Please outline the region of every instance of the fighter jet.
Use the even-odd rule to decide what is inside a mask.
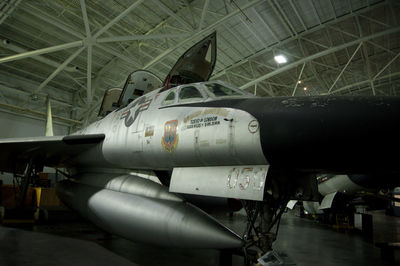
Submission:
[[[107,90],[100,112],[103,118],[68,136],[40,137],[0,140],[0,170],[29,177],[42,170],[43,166],[66,168],[65,179],[57,185],[58,196],[70,207],[106,231],[137,242],[165,246],[227,249],[256,247],[265,252],[271,249],[274,236],[270,231],[278,221],[289,199],[312,200],[318,196],[315,174],[322,172],[367,173],[399,173],[398,155],[400,148],[400,97],[375,97],[336,96],[258,98],[223,81],[209,81],[216,61],[216,33],[212,33],[192,47],[180,57],[163,82],[148,71],[137,71],[129,75],[122,91],[117,89]],[[248,216],[247,230],[240,236],[231,231],[216,220],[181,197],[180,193],[206,196],[241,199]]]

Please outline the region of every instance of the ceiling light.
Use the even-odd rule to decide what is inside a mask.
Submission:
[[[301,84],[303,82],[300,80],[299,79],[298,84]]]
[[[305,92],[307,89],[307,87],[302,88],[304,89]]]
[[[278,55],[274,57],[274,59],[278,64],[282,64],[287,62],[287,58],[283,55]]]

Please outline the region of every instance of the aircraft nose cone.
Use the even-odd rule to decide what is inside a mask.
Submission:
[[[372,170],[370,171],[393,169],[396,164],[395,156],[390,156],[393,152],[397,153],[400,148],[400,129],[398,121],[400,114],[400,97],[332,97],[320,96],[318,97],[282,97],[251,99],[241,106],[258,119],[260,126],[261,142],[264,154],[269,163],[275,167],[299,170],[310,170],[347,171]]]

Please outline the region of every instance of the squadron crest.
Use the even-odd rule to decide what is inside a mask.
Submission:
[[[170,120],[172,121],[167,121],[164,126],[164,134],[162,137],[161,143],[164,150],[170,153],[172,153],[176,148],[178,144],[178,134],[176,133],[178,125],[178,120]]]

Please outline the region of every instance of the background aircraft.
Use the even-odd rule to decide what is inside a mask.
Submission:
[[[391,192],[399,184],[398,177],[387,175],[359,175],[355,174],[345,175],[341,174],[337,175],[333,174],[322,174],[317,177],[318,186],[318,190],[321,195],[320,202],[314,202],[304,201],[303,206],[305,211],[310,214],[325,214],[325,222],[334,223],[334,215],[347,213],[352,214],[356,211],[358,205],[363,211],[367,210],[386,209],[389,205],[389,201],[393,200]]]
[[[259,98],[219,81],[207,81],[212,73],[216,55],[216,36],[214,32],[185,52],[159,87],[160,79],[146,71],[136,72],[129,76],[122,91],[115,90],[106,93],[100,113],[104,118],[68,136],[44,137],[0,140],[0,170],[24,175],[25,184],[45,166],[67,168],[66,179],[57,184],[58,195],[66,204],[97,225],[107,231],[135,241],[164,246],[215,248],[246,248],[255,247],[264,252],[270,250],[275,236],[269,231],[279,220],[289,199],[316,200],[318,195],[315,174],[322,172],[368,173],[399,173],[398,157],[390,155],[398,152],[400,145],[398,120],[400,113],[400,97],[291,97]],[[248,226],[242,237],[233,232],[199,209],[190,204],[176,193],[241,199],[248,216]]]

